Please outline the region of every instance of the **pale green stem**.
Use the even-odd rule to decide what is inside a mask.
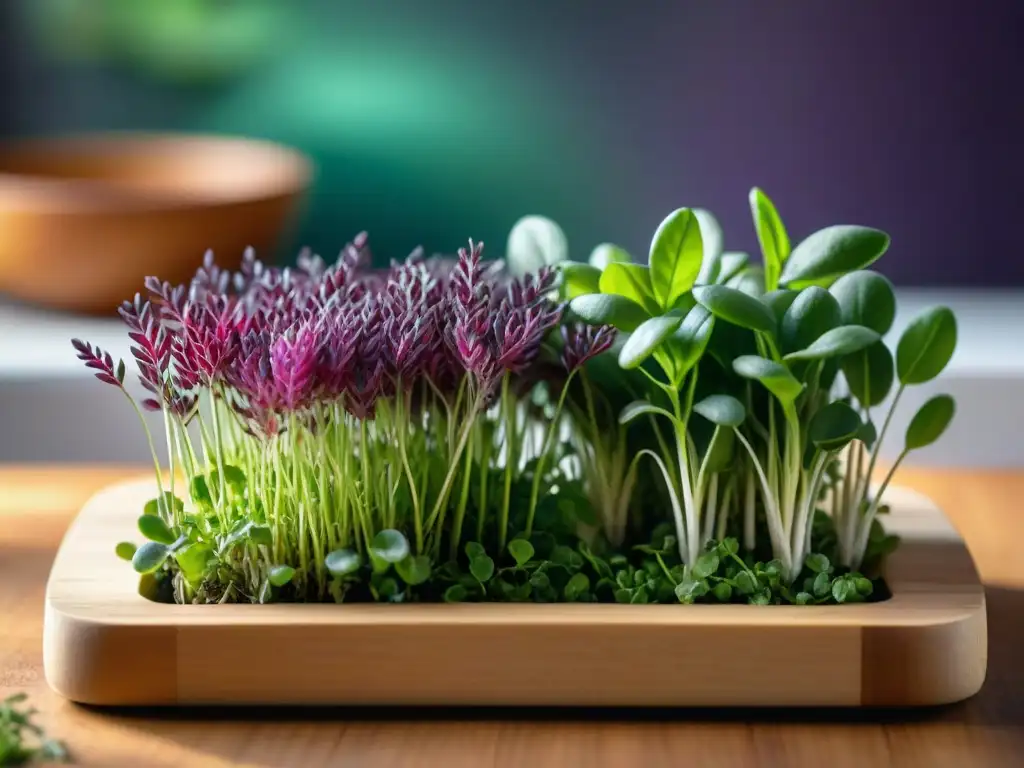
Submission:
[[[544,471],[546,459],[550,451],[554,436],[561,422],[561,416],[564,403],[572,379],[576,371],[572,370],[565,382],[548,429],[541,447],[534,473],[525,532],[528,537],[531,533],[538,499],[540,484]]]

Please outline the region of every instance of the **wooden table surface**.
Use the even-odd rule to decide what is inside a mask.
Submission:
[[[1024,540],[1024,473],[904,470],[897,482],[928,494],[945,509],[964,535],[987,585],[990,647],[988,679],[981,693],[969,702],[926,712],[807,711],[529,710],[230,709],[158,711],[103,710],[71,704],[50,691],[43,677],[41,647],[44,587],[52,559],[66,526],[85,499],[108,482],[139,474],[139,469],[119,467],[0,467],[0,698],[24,689],[41,713],[40,722],[69,746],[78,764],[102,766],[429,766],[649,766],[873,766],[975,767],[1024,765],[1024,563],[1016,546]],[[608,662],[629,664],[628,655]]]

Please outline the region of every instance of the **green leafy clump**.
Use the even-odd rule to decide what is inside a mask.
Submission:
[[[162,412],[172,476],[159,485],[137,520],[143,543],[120,542],[114,550],[141,574],[147,594],[178,603],[326,601],[708,603],[820,605],[882,599],[885,557],[899,544],[882,526],[883,495],[903,457],[938,440],[955,415],[952,397],[937,394],[910,420],[901,454],[879,484],[873,485],[880,448],[903,392],[941,374],[956,346],[956,320],[947,308],[933,308],[911,321],[892,348],[886,341],[896,317],[896,296],[887,278],[869,269],[889,247],[889,237],[875,228],[828,226],[793,244],[773,202],[757,188],[749,199],[763,263],[724,249],[725,236],[710,211],[680,207],[666,217],[653,236],[647,265],[609,242],[595,248],[586,262],[571,262],[565,234],[548,218],[527,216],[511,232],[504,261],[487,264],[473,243],[455,259],[411,257],[382,273],[369,267],[365,237],[352,242],[333,266],[305,253],[294,271],[265,267],[248,254],[239,272],[229,275],[209,258],[188,287],[147,281],[148,294],[122,306],[142,384],[152,395],[141,407]],[[78,340],[77,354],[105,382],[127,395],[124,364]]]
[[[25,765],[37,762],[67,762],[69,757],[66,747],[59,741],[46,737],[44,730],[33,721],[37,710],[23,707],[28,697],[24,692],[9,696],[0,702],[0,766],[12,766]]]

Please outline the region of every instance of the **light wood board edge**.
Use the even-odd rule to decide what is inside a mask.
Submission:
[[[44,668],[50,686],[70,700],[99,705],[264,704],[616,705],[675,706],[900,706],[945,704],[973,696],[984,682],[987,664],[987,630],[984,593],[970,555],[952,525],[928,499],[902,488],[889,491],[887,529],[904,537],[886,572],[893,599],[869,605],[818,607],[563,605],[274,605],[174,606],[152,603],[138,594],[138,576],[112,553],[117,540],[139,540],[134,524],[144,501],[156,494],[151,480],[114,485],[90,499],[69,529],[55,560],[47,587],[44,626]]]

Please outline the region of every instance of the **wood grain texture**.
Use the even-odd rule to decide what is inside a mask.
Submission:
[[[71,703],[48,688],[42,671],[42,626],[45,582],[65,528],[87,497],[113,480],[145,473],[145,468],[70,467],[0,467],[0,697],[24,689],[39,710],[41,723],[68,743],[78,765],[116,766],[407,766],[563,768],[574,765],[768,766],[924,766],[942,768],[1019,766],[1024,743],[1024,670],[1018,655],[1024,644],[1024,564],[1015,549],[1024,538],[1024,518],[1017,509],[1024,494],[1024,473],[900,470],[898,482],[926,493],[948,512],[970,548],[985,584],[989,625],[989,677],[978,695],[958,705],[921,709],[556,709],[316,707],[98,709]]]
[[[54,563],[47,590],[44,635],[45,672],[52,688],[73,701],[98,705],[240,704],[774,706],[941,705],[975,695],[985,677],[987,650],[984,594],[963,541],[939,510],[920,494],[895,490],[886,498],[893,508],[888,528],[904,537],[886,576],[894,597],[881,603],[835,607],[676,606],[487,604],[170,606],[151,602],[137,593],[137,575],[113,554],[113,543],[137,537],[135,522],[144,503],[157,492],[150,480],[114,485],[91,499],[69,529]],[[626,654],[629,664],[612,663]]]

